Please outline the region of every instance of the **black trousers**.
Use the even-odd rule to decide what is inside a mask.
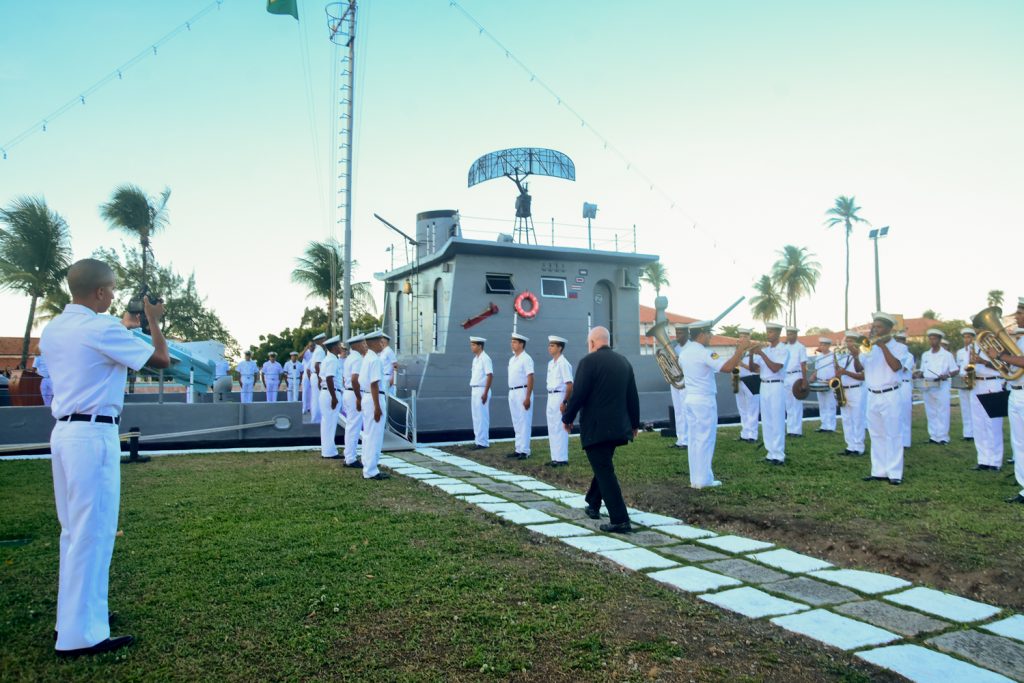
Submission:
[[[615,472],[612,460],[615,448],[622,444],[618,442],[601,442],[587,447],[585,451],[593,471],[594,475],[586,496],[586,501],[592,509],[599,510],[603,501],[608,508],[610,521],[613,525],[629,522],[627,510]]]

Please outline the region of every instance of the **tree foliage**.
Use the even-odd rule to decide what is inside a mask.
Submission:
[[[776,287],[775,283],[770,275],[763,275],[754,285],[755,295],[750,300],[751,313],[754,318],[766,322],[777,318],[784,308],[785,300]]]
[[[990,290],[987,295],[987,304],[989,307],[994,306],[1002,307],[1004,300],[1005,294],[1003,290]]]
[[[785,245],[782,250],[778,251],[778,259],[772,268],[772,278],[778,291],[786,299],[787,309],[786,321],[788,325],[797,325],[796,304],[798,300],[813,293],[820,275],[821,264],[813,259],[814,255],[808,252],[807,247],[797,247],[793,245]]]
[[[849,242],[853,223],[870,223],[856,213],[862,209],[857,205],[854,196],[840,196],[835,199],[833,206],[825,212],[827,217],[825,223],[826,227],[844,226],[845,256],[844,312],[844,328],[849,330],[849,295],[850,273],[850,255]]]
[[[291,274],[291,282],[305,287],[309,298],[321,300],[327,305],[328,320],[337,320],[338,302],[344,297],[344,274],[343,245],[332,239],[322,242],[309,242],[302,256],[295,258],[295,266]],[[354,319],[365,313],[376,313],[376,308],[371,286],[369,282],[351,282],[351,309],[350,318]],[[353,270],[358,266],[354,260],[352,266]]]
[[[660,291],[662,287],[670,286],[666,268],[659,260],[646,265],[641,272],[640,281],[650,285],[654,288],[656,296],[660,296]]]
[[[131,184],[125,184],[115,188],[110,201],[100,206],[100,214],[109,224],[111,229],[120,231],[139,240],[141,255],[141,266],[138,271],[138,279],[126,283],[138,290],[144,285],[148,285],[148,261],[152,258],[151,243],[151,236],[166,226],[168,222],[167,204],[171,193],[170,188],[165,188],[158,198],[151,198],[138,186]]]

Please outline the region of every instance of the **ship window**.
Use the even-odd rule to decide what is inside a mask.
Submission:
[[[514,287],[511,274],[486,273],[486,290],[488,293],[503,294],[512,294],[514,291]]]
[[[562,278],[548,277],[541,277],[541,293],[543,297],[556,298],[567,298],[567,294],[566,279]]]

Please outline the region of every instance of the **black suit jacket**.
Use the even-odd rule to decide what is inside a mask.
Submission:
[[[599,443],[612,442],[620,445],[630,441],[634,430],[640,428],[639,399],[633,369],[628,360],[608,347],[603,347],[584,357],[579,363],[574,378],[572,395],[563,417],[563,423],[571,424],[580,412],[581,445],[584,449]]]

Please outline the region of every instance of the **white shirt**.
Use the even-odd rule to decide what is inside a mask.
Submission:
[[[559,357],[557,361],[553,359],[548,362],[546,384],[548,392],[565,392],[566,384],[573,382],[572,366],[564,356]]]
[[[508,368],[508,383],[509,389],[526,386],[528,376],[534,374],[534,364],[531,357],[524,351],[518,355],[514,355],[509,359]]]
[[[832,352],[820,353],[813,357],[813,366],[816,373],[817,380],[821,382],[826,382],[835,376],[835,354]]]
[[[719,371],[726,361],[720,354],[697,342],[691,340],[682,350],[679,359],[686,380],[687,398],[705,396],[715,396],[717,392],[715,373]]]
[[[865,382],[870,390],[878,391],[896,386],[900,380],[899,372],[891,369],[879,344],[874,344],[868,352],[860,353],[860,360],[864,370]],[[902,351],[899,347],[903,345],[893,340],[884,343],[890,350],[891,354],[899,360],[903,356]]]
[[[368,349],[362,360],[361,368],[359,374],[359,380],[362,393],[367,394],[371,393],[371,387],[372,383],[382,381],[382,376],[380,356],[373,351]],[[379,391],[382,388],[378,386]]]
[[[852,354],[847,353],[839,365],[845,370],[852,372],[856,372],[856,368]],[[843,387],[855,387],[860,385],[864,382],[847,375],[842,375],[841,382]]]
[[[362,355],[352,349],[346,358],[343,367],[344,388],[349,390],[353,389],[352,378],[353,375],[359,375],[363,359]]]
[[[783,365],[779,371],[775,372],[769,369],[763,359],[755,356],[755,361],[759,366],[759,374],[762,380],[774,380],[783,379],[785,375],[787,361],[789,354],[788,346],[784,343],[780,342],[774,347],[768,345],[762,348],[764,355],[774,363]]]
[[[982,363],[976,363],[976,377],[981,378],[1000,377],[1000,374],[995,370],[986,366]],[[976,354],[983,360],[990,361],[989,356],[980,347],[976,349]]]
[[[924,379],[933,381],[937,380],[939,376],[947,374],[956,374],[957,370],[957,366],[953,354],[946,350],[941,348],[937,352],[933,352],[930,348],[922,354],[920,366]]]
[[[970,357],[968,348],[966,347],[960,349],[956,352],[955,359],[961,375],[965,375],[965,369],[968,364],[970,364]]]
[[[68,304],[62,313],[53,319],[42,332],[39,347],[46,356],[54,393],[51,409],[52,415],[57,418],[76,413],[94,415],[117,416],[121,413],[128,368],[140,370],[154,353],[153,346],[130,332],[120,321],[109,315],[101,315],[82,305]]]
[[[749,370],[742,365],[744,363],[749,363],[749,354],[745,354],[741,360],[741,364],[737,366],[739,370],[739,377],[745,377],[750,376],[754,373]]]
[[[236,366],[236,370],[239,374],[241,378],[252,380],[254,377],[258,369],[256,362],[252,360],[243,360]]]
[[[808,360],[807,348],[798,342],[791,344],[784,342],[779,346],[786,346],[789,352],[788,359],[785,370],[787,375],[799,373],[802,371],[802,364]]]
[[[290,360],[285,362],[283,368],[289,380],[292,381],[297,380],[301,374],[302,370],[302,363],[299,361],[294,361]]]
[[[901,364],[901,368],[899,372],[900,380],[909,382],[912,378],[913,372],[916,366],[916,362],[913,355],[908,346],[895,340],[890,348]],[[899,348],[899,352],[895,351]]]
[[[383,384],[388,387],[391,383],[391,379],[395,371],[395,364],[397,360],[395,352],[390,345],[383,349],[379,355],[381,363],[381,369]]]
[[[42,378],[49,378],[50,376],[46,361],[41,354],[34,357],[33,368]]]
[[[227,360],[222,358],[215,361],[215,379],[227,376],[230,372],[230,365]]]
[[[471,387],[486,387],[487,381],[487,375],[493,375],[493,365],[491,360],[486,352],[482,351],[479,355],[475,355],[472,364],[470,384]]]
[[[281,364],[276,361],[266,361],[262,366],[261,371],[266,378],[274,380],[279,378],[283,370]]]
[[[327,378],[332,376],[337,377],[340,369],[341,363],[340,359],[332,353],[326,352],[323,360],[320,365],[319,375],[321,382],[321,386],[322,390],[327,391],[328,387],[326,382]],[[341,391],[336,378],[335,383],[335,391]]]

